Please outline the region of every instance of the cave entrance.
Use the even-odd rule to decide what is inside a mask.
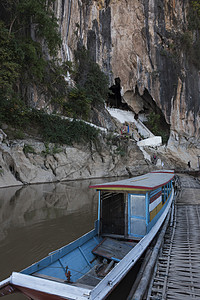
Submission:
[[[107,102],[107,106],[114,108],[117,108],[125,110],[132,111],[135,115],[134,117],[137,121],[138,119],[145,124],[148,129],[155,135],[162,136],[163,143],[167,143],[170,133],[170,124],[168,124],[164,115],[162,111],[155,102],[150,94],[146,88],[141,96],[136,85],[135,90],[130,90],[126,91],[122,97],[121,88],[121,81],[118,76],[115,80],[115,84],[109,88],[111,92],[108,98]]]
[[[162,136],[162,139],[165,144],[168,140],[170,132],[170,124],[168,124],[164,115],[162,111],[155,102],[150,94],[146,88],[143,93],[144,94],[140,94],[139,91],[138,87],[136,85],[135,90],[128,90],[125,92],[123,96],[123,100],[127,103],[128,107],[133,111],[135,115],[135,119],[138,120],[138,119],[145,124],[148,129],[155,135]]]
[[[115,84],[110,87],[109,89],[111,92],[108,96],[107,106],[108,105],[110,107],[122,109],[130,110],[127,103],[123,101],[122,95],[121,92],[121,81],[119,77],[115,78]]]
[[[141,98],[142,103],[143,107],[139,114],[143,115],[143,122],[151,131],[154,135],[157,135],[162,136],[163,143],[167,143],[170,133],[170,124],[168,124],[164,115],[162,111],[157,105],[149,93],[147,89],[145,89],[143,94],[140,96],[137,88],[136,87],[136,92]]]

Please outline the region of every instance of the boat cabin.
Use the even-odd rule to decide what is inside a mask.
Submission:
[[[98,219],[98,229],[99,235],[120,238],[139,240],[148,233],[161,215],[172,192],[172,183],[174,176],[174,171],[166,170],[156,171],[140,176],[119,181],[91,186],[92,188],[96,188],[99,192]]]

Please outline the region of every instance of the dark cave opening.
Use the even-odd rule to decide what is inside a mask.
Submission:
[[[108,89],[111,91],[109,95],[108,94],[107,105],[110,107],[122,109],[126,110],[130,110],[128,104],[124,102],[123,103],[121,92],[121,81],[119,77],[118,77],[116,78],[115,79],[115,84],[114,84]]]
[[[144,121],[144,124],[151,130],[153,134],[157,135],[161,135],[164,143],[167,142],[170,134],[170,124],[168,124],[164,115],[162,111],[155,102],[150,94],[146,88],[141,96],[143,103],[143,111],[141,111],[145,116],[146,117],[146,121]]]
[[[124,110],[131,111],[135,114],[135,119],[138,119],[144,123],[154,135],[162,136],[163,143],[167,143],[170,133],[170,124],[168,124],[164,115],[161,109],[156,103],[147,89],[145,89],[142,95],[139,92],[137,84],[135,88],[135,92],[131,91],[127,91],[123,98],[121,91],[121,81],[119,77],[117,77],[114,84],[109,88],[110,92],[106,103],[108,107],[117,108]]]

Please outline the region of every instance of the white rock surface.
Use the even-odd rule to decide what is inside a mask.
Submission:
[[[131,174],[140,174],[149,170],[149,164],[145,161],[142,153],[134,142],[126,143],[119,147],[111,145],[109,146],[102,140],[101,150],[96,150],[94,146],[92,148],[87,146],[62,146],[57,153],[53,153],[54,145],[50,145],[47,153],[44,152],[45,146],[42,142],[38,142],[31,140],[26,140],[22,141],[17,141],[13,142],[8,146],[4,143],[0,145],[0,157],[1,161],[0,170],[0,187],[28,184],[50,182],[70,180],[105,177],[120,176],[125,176]],[[33,148],[35,153],[23,153],[24,145],[29,145]]]

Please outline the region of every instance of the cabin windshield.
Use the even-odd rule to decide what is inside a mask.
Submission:
[[[124,195],[123,193],[119,193],[101,192],[101,197],[100,195],[101,203],[101,233],[103,234],[107,234],[124,235],[125,219],[125,213]]]

